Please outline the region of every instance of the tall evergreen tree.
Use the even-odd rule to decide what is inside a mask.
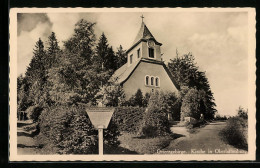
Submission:
[[[47,49],[47,53],[48,57],[47,55],[46,67],[51,68],[49,67],[54,66],[58,64],[58,54],[60,54],[61,50],[58,44],[58,41],[54,32],[52,32],[50,36],[48,38],[47,45],[48,43]]]
[[[46,53],[44,49],[44,45],[41,39],[39,37],[39,39],[36,43],[35,47],[33,50],[33,57],[29,65],[25,74],[26,78],[31,86],[36,81],[38,82],[41,87],[46,80],[46,73],[45,69],[46,57]]]
[[[104,66],[108,69],[112,70],[113,73],[118,67],[117,66],[117,59],[113,50],[112,46],[108,48],[108,52],[106,58],[104,62],[105,63]]]
[[[117,56],[117,67],[119,68],[127,62],[127,57],[125,49],[124,51],[122,45],[120,45],[118,49],[117,47],[116,58]]]
[[[141,89],[138,89],[136,93],[135,94],[135,104],[139,106],[140,107],[144,106],[143,105],[143,95]]]
[[[48,43],[47,54],[51,55],[53,54],[57,54],[60,50],[60,48],[58,44],[58,41],[54,32],[52,32],[50,36],[48,38]]]
[[[107,58],[109,50],[109,45],[106,37],[104,33],[103,32],[99,39],[98,43],[95,50],[96,54],[94,61],[97,66],[98,64],[98,67],[106,68],[108,67],[106,67],[109,61],[108,59],[107,61]]]
[[[175,59],[171,60],[168,64],[168,67],[172,75],[181,89],[181,99],[184,98],[185,94],[192,88],[196,89],[201,96],[204,103],[200,102],[201,106],[200,105],[201,111],[205,116],[206,119],[210,119],[213,118],[214,114],[216,111],[215,106],[216,106],[214,97],[212,92],[207,78],[205,72],[202,72],[198,70],[200,69],[196,65],[194,56],[190,53],[184,55],[180,57],[178,55]]]

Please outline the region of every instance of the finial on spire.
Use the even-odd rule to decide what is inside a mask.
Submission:
[[[143,14],[140,16],[142,20],[142,24],[143,22],[144,16],[143,15]]]

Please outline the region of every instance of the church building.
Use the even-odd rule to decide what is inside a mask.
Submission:
[[[142,21],[140,29],[131,47],[126,51],[127,57],[127,63],[125,64],[117,70],[115,72],[112,76],[116,83],[122,85],[127,99],[128,99],[137,92],[138,89],[141,89],[143,95],[148,92],[149,93],[154,92],[155,90],[167,92],[173,92],[178,93],[178,87],[172,76],[166,66],[162,60],[161,48],[160,48],[162,44],[156,40],[143,21]]]

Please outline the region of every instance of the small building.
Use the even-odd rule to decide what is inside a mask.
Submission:
[[[172,92],[178,93],[178,87],[172,76],[166,66],[162,60],[161,48],[160,48],[162,44],[156,40],[143,21],[142,22],[141,27],[131,47],[127,51],[127,63],[125,64],[117,70],[115,72],[112,76],[116,83],[122,85],[127,99],[134,95],[139,88],[144,94],[153,92],[157,90],[159,91]]]

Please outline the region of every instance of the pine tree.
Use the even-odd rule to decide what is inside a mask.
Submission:
[[[59,48],[58,42],[56,36],[54,32],[52,32],[50,36],[48,38],[48,43],[47,54],[51,55],[53,54],[57,54],[60,50],[60,46]]]
[[[108,52],[105,59],[104,64],[104,65],[106,68],[107,69],[113,70],[111,71],[113,72],[118,68],[117,65],[117,59],[113,50],[112,46],[108,48]]]
[[[61,50],[58,44],[58,41],[54,32],[52,32],[50,36],[49,35],[47,43],[48,45],[47,49],[47,53],[48,57],[47,55],[46,67],[49,68],[52,66],[54,66],[58,64],[58,54],[60,54]]]
[[[26,78],[31,86],[33,83],[38,82],[41,87],[46,80],[46,73],[45,69],[46,57],[46,53],[44,49],[44,45],[41,39],[39,37],[39,39],[36,43],[35,47],[33,50],[33,54],[34,54],[32,59],[29,65],[25,74]]]
[[[135,99],[134,102],[135,100],[135,105],[139,105],[137,106],[141,107],[143,106],[143,95],[141,89],[138,89],[135,95]]]
[[[119,68],[124,65],[127,61],[127,57],[125,49],[124,51],[123,48],[120,44],[119,48],[117,48],[116,56],[117,58],[117,67]]]
[[[201,113],[203,113],[206,119],[212,119],[216,111],[215,106],[216,106],[214,97],[212,92],[207,78],[205,72],[199,71],[199,67],[197,66],[196,65],[194,56],[190,53],[184,55],[180,57],[178,55],[175,59],[171,60],[168,64],[168,67],[173,77],[174,78],[181,89],[180,93],[181,93],[180,99],[183,99],[190,89],[194,89],[198,90],[198,93],[201,94],[202,99],[201,97],[200,107]]]
[[[95,50],[96,54],[94,61],[97,66],[99,67],[106,68],[107,70],[107,65],[109,61],[108,59],[107,61],[107,56],[109,51],[109,47],[107,39],[104,33],[103,32],[99,39],[98,43]]]

